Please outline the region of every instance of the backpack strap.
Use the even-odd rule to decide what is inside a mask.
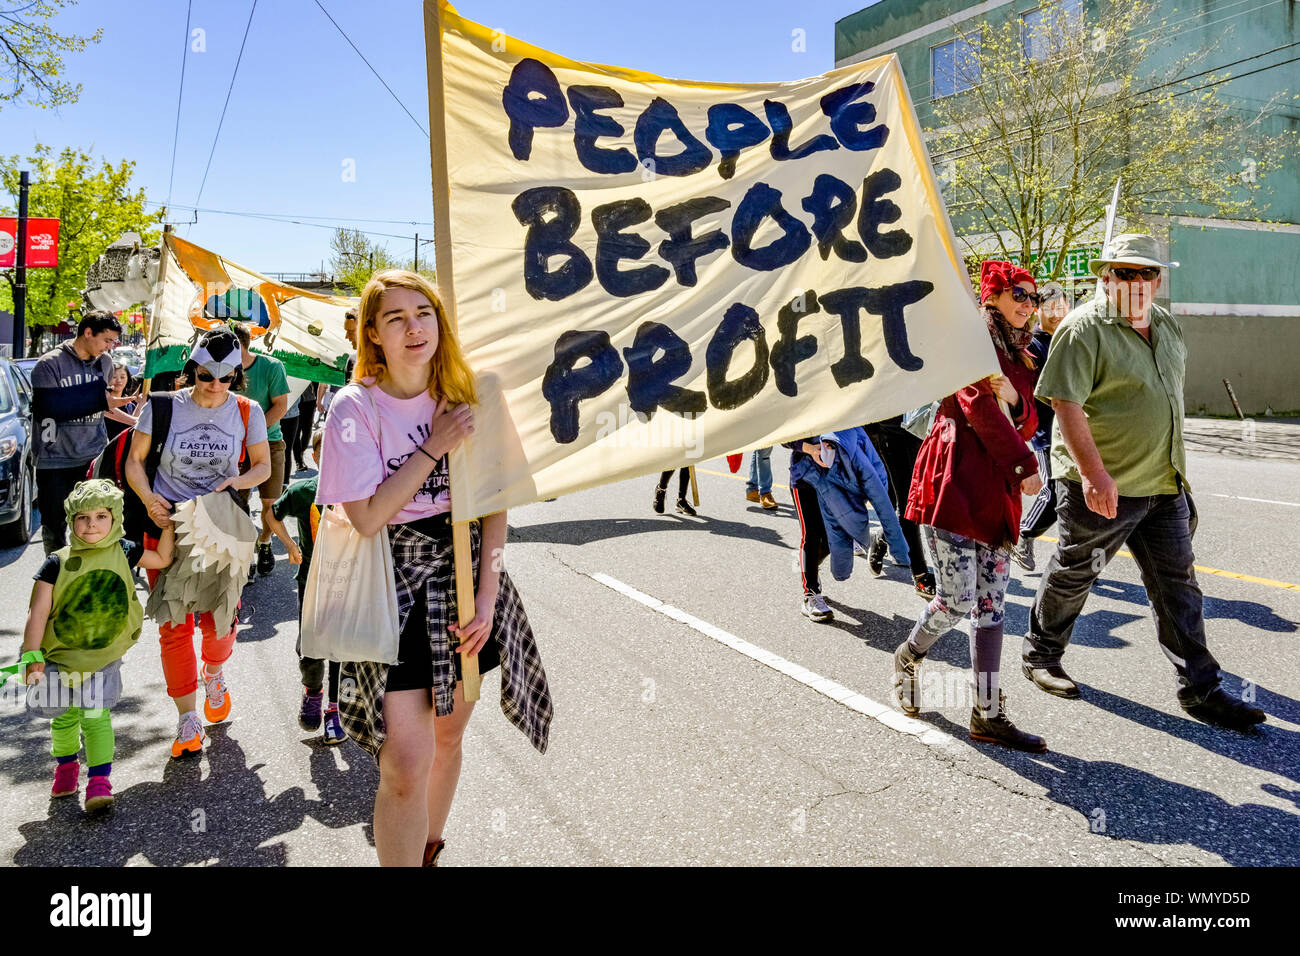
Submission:
[[[244,429],[244,434],[241,443],[241,451],[239,462],[242,466],[247,456],[247,436],[249,420],[251,412],[251,400],[247,397],[241,394],[236,393],[235,396],[238,406]]]
[[[134,428],[123,430],[116,440],[118,445],[114,453],[113,475],[120,487],[125,487],[127,483],[125,478],[124,461],[126,448],[129,443],[127,439],[133,434]]]
[[[157,472],[168,435],[172,418],[174,392],[163,392],[149,394],[152,420],[151,445],[144,464],[146,474],[152,484]]]

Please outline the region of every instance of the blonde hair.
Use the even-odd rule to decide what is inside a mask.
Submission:
[[[383,292],[393,288],[403,288],[424,295],[433,306],[438,324],[439,343],[432,361],[428,391],[433,398],[446,398],[449,404],[477,404],[477,392],[474,374],[465,359],[450,321],[433,285],[423,276],[407,270],[390,269],[379,272],[372,276],[363,289],[358,310],[357,353],[353,381],[358,383],[371,376],[378,384],[387,374],[386,360],[381,348],[369,339],[368,330],[376,328]]]

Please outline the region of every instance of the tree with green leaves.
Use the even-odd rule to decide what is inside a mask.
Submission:
[[[337,228],[330,239],[330,269],[342,294],[357,295],[374,272],[399,266],[397,261],[391,257],[385,247],[372,241],[360,230]]]
[[[37,145],[32,156],[25,158],[15,155],[0,158],[0,182],[12,198],[12,204],[3,210],[4,215],[15,215],[20,169],[32,170],[28,214],[33,217],[51,217],[60,219],[59,266],[27,270],[27,321],[31,329],[32,355],[36,353],[42,332],[66,319],[68,301],[79,302],[89,266],[124,232],[138,232],[144,245],[159,243],[164,210],[145,211],[146,191],[129,187],[135,163],[125,160],[115,165],[102,159],[97,167],[89,154],[67,147],[55,158],[48,146]],[[8,286],[0,286],[0,307],[13,308],[13,275],[7,272]]]
[[[362,231],[340,228],[335,230],[330,242],[330,266],[339,294],[358,296],[368,280],[375,272],[396,268],[417,271],[436,284],[436,272],[425,264],[432,263],[432,258],[422,258],[421,269],[413,270],[414,259],[399,259],[390,254],[386,246],[372,241]]]
[[[1123,182],[1117,211],[1128,229],[1151,228],[1156,217],[1189,214],[1237,218],[1266,209],[1262,189],[1267,174],[1278,169],[1296,138],[1262,133],[1263,121],[1277,108],[1277,100],[1246,113],[1219,94],[1224,77],[1205,68],[1215,46],[1179,56],[1169,50],[1172,34],[1153,14],[1153,5],[1101,0],[1094,16],[1084,17],[1080,0],[1045,0],[1031,18],[1012,15],[1000,24],[988,21],[973,29],[964,23],[946,78],[953,93],[932,98],[933,122],[929,148],[958,231],[973,257],[994,252],[1021,262],[1039,262],[1045,279],[1062,275],[1068,251],[1085,240],[1095,242],[1117,179]]]
[[[63,54],[81,52],[89,43],[98,43],[103,35],[103,28],[88,36],[58,33],[49,24],[57,13],[76,0],[0,0],[0,107],[9,102],[23,102],[43,108],[55,107],[77,101],[82,88],[80,84],[71,84],[61,79],[64,67]]]

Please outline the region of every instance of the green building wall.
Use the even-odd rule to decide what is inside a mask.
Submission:
[[[1168,218],[1158,237],[1168,244],[1169,257],[1182,265],[1169,273],[1168,302],[1182,324],[1190,353],[1185,399],[1189,412],[1234,414],[1222,381],[1228,378],[1246,414],[1300,412],[1300,229],[1300,155],[1291,155],[1281,168],[1261,177],[1255,219],[1233,221],[1214,219],[1212,211],[1189,207]],[[1266,132],[1300,131],[1300,61],[1272,67],[1298,55],[1300,39],[1300,0],[1155,0],[1156,20],[1165,20],[1173,42],[1161,56],[1175,56],[1213,46],[1200,70],[1254,57],[1225,71],[1235,77],[1216,89],[1234,107],[1251,112],[1272,101],[1276,112],[1265,124]],[[997,23],[1038,8],[1037,0],[881,0],[839,20],[835,26],[836,66],[890,52],[897,53],[922,125],[932,126],[930,48],[977,28],[982,19]],[[1084,0],[1085,22],[1095,16],[1096,3]],[[979,231],[953,216],[958,233]]]

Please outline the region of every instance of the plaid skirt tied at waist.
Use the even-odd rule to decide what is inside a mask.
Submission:
[[[451,715],[458,670],[448,626],[458,619],[452,539],[448,523],[446,535],[432,536],[402,524],[388,527],[393,558],[400,623],[403,627],[416,599],[427,603],[427,630],[432,653],[432,695],[436,716]],[[502,671],[500,705],[504,714],[543,754],[546,749],[553,708],[543,664],[520,597],[505,569],[501,569],[491,635],[499,648]],[[387,735],[382,712],[389,665],[375,662],[341,662],[339,716],[347,734],[376,759]],[[477,582],[480,559],[480,525],[476,521],[470,525],[472,558]]]

